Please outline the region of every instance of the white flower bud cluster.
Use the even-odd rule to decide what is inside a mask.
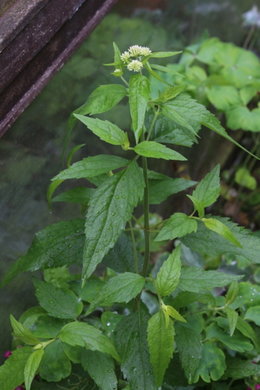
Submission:
[[[143,63],[141,61],[137,60],[132,60],[132,61],[128,63],[127,68],[130,71],[139,72],[143,67]]]

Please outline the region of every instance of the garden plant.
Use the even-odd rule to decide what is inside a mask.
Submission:
[[[185,157],[168,144],[190,147],[198,140],[200,127],[205,127],[243,148],[229,136],[217,118],[189,94],[192,84],[187,81],[179,83],[161,77],[162,66],[155,62],[181,53],[177,52],[152,52],[148,47],[133,45],[123,54],[114,43],[113,74],[120,83],[101,85],[92,92],[85,104],[75,111],[69,121],[70,130],[78,120],[102,141],[117,147],[120,155],[95,155],[71,164],[74,153],[80,146],[73,149],[68,158],[68,167],[54,177],[47,194],[50,203],[57,188],[66,180],[76,179],[87,180],[89,186],[79,186],[55,196],[54,200],[81,204],[82,215],[78,218],[53,224],[38,232],[27,253],[18,259],[6,275],[2,284],[6,284],[20,272],[41,270],[44,277],[34,276],[35,294],[39,304],[25,311],[19,319],[11,316],[10,320],[14,337],[12,350],[6,354],[6,361],[0,368],[1,390],[30,389],[124,390],[239,389],[254,388],[260,381],[259,353],[260,289],[250,272],[260,261],[260,238],[256,234],[237,225],[226,218],[209,214],[209,209],[220,196],[220,166],[216,166],[199,182],[183,178],[173,178],[152,169],[157,160],[186,161]],[[172,195],[188,189],[188,200],[194,209],[189,215],[180,210],[166,219],[154,213],[155,207]],[[128,102],[132,124],[128,131],[105,119],[104,114],[124,99]],[[203,70],[192,69],[201,76]]]

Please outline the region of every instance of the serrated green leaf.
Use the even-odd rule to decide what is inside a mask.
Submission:
[[[214,85],[209,88],[206,89],[206,93],[209,100],[217,109],[225,111],[226,110],[233,106],[236,106],[242,103],[237,89],[233,86]]]
[[[81,363],[83,367],[101,390],[117,390],[117,379],[114,370],[114,363],[111,357],[101,353],[97,351],[83,350],[81,356]]]
[[[163,103],[173,99],[179,95],[184,90],[184,86],[178,85],[180,86],[169,87],[163,91],[155,101],[162,102],[164,102]]]
[[[105,84],[107,85],[102,85],[96,88],[89,96],[85,104],[80,107],[77,111],[77,114],[87,115],[91,115],[103,113],[108,111],[118,104],[123,98],[126,94],[126,89],[123,85],[117,84]]]
[[[148,322],[148,326],[147,333],[150,356],[150,358],[157,386],[161,386],[163,381],[164,375],[167,368],[172,357],[174,348],[174,332],[173,321],[169,319],[169,323],[167,327],[163,313],[160,311],[152,316]]]
[[[95,197],[91,199],[86,218],[85,230],[86,238],[85,247],[83,257],[83,280],[87,279],[92,273],[112,246],[113,247],[125,225],[132,215],[133,209],[141,199],[143,195],[144,182],[141,170],[137,166],[136,162],[132,162],[126,169],[110,177],[102,184],[98,188],[95,193]]]
[[[24,370],[24,378],[25,386],[26,390],[30,390],[32,382],[38,370],[39,366],[44,354],[44,350],[43,349],[39,349],[37,350],[36,350],[31,354],[26,362]]]
[[[63,319],[69,319],[76,318],[81,312],[83,308],[83,304],[79,301],[77,297],[71,290],[67,290],[55,287],[54,285],[39,280],[35,280],[34,285],[35,283],[36,290],[35,294],[41,306],[47,311],[50,316]]]
[[[241,167],[236,171],[235,176],[235,182],[238,184],[251,190],[255,190],[257,186],[257,182],[255,178],[251,175],[250,171],[245,167]]]
[[[88,302],[92,302],[96,298],[99,293],[105,282],[103,280],[95,278],[91,278],[86,282],[85,286],[78,290],[77,293],[82,300]]]
[[[130,162],[125,159],[118,156],[108,155],[95,155],[97,156],[89,157],[85,158],[80,161],[76,162],[66,169],[62,171],[51,180],[61,180],[63,181],[69,179],[75,179],[86,178],[84,179],[95,177],[119,168],[124,167]]]
[[[65,264],[69,265],[81,261],[84,241],[84,220],[80,219],[74,219],[69,221],[59,222],[49,226],[37,233],[30,248],[26,254],[18,259],[10,269],[4,278],[2,283],[6,284],[18,274],[21,272],[30,271],[35,271],[45,267],[57,267]]]
[[[216,381],[220,379],[224,373],[226,368],[225,357],[223,351],[211,342],[205,342],[203,345],[201,358],[199,361],[199,366],[196,370],[194,377],[194,382],[197,382],[199,380],[200,376],[204,382],[209,383],[212,381]]]
[[[166,177],[166,179],[158,180],[149,180],[149,200],[150,204],[159,204],[165,200],[171,195],[175,194],[189,188],[195,184],[197,183],[193,181],[180,178],[175,179],[169,178]]]
[[[237,246],[241,248],[242,248],[242,246],[230,229],[224,224],[220,221],[214,218],[202,218],[202,221],[208,229],[209,229],[224,237],[224,238],[232,243]]]
[[[180,277],[181,270],[180,249],[179,245],[169,256],[165,262],[162,265],[156,277],[155,283],[156,289],[160,296],[166,296],[171,294],[175,290],[178,285]]]
[[[23,347],[11,352],[13,354],[8,358],[0,368],[0,376],[1,390],[13,390],[24,382],[24,369],[27,361],[33,350],[29,347]]]
[[[145,281],[143,277],[138,274],[127,272],[113,277],[103,286],[94,300],[92,301],[88,311],[89,312],[93,311],[96,307],[100,305],[105,306],[109,306],[114,303],[128,302],[138,295],[141,291],[144,285]]]
[[[96,135],[102,140],[110,144],[116,145],[120,145],[126,149],[129,147],[129,142],[128,138],[127,133],[123,131],[116,125],[106,120],[102,120],[100,119],[87,117],[79,114],[74,114],[75,117],[85,125]]]
[[[116,345],[122,359],[121,369],[124,376],[129,383],[131,389],[140,390],[158,390],[155,385],[150,362],[147,341],[147,328],[148,316],[142,305],[138,312],[136,312],[127,316],[120,321],[115,331],[115,335]]]
[[[226,312],[229,325],[230,336],[232,336],[233,335],[236,328],[238,317],[238,313],[234,310],[228,307],[225,309],[225,313]]]
[[[35,336],[41,338],[45,338],[49,339],[51,338],[55,338],[59,332],[61,328],[65,325],[66,321],[52,317],[48,316],[49,315],[45,314],[45,310],[42,309],[44,313],[38,314],[33,315],[25,320],[24,325],[28,327]]]
[[[157,236],[156,235],[155,241],[172,240],[178,237],[182,237],[197,230],[197,224],[196,220],[189,217],[185,214],[181,213],[175,213],[164,223],[162,228]]]
[[[163,311],[173,319],[182,322],[186,322],[185,318],[179,313],[176,309],[169,305],[166,305],[162,306]]]
[[[65,378],[69,376],[71,372],[71,364],[69,359],[64,351],[63,345],[60,340],[56,340],[50,344],[46,347],[44,351],[44,355],[40,365],[39,371],[40,377],[49,382],[58,382]]]
[[[153,52],[148,56],[151,58],[162,58],[174,56],[182,53],[182,51],[162,51],[158,52]]]
[[[135,136],[137,144],[142,133],[144,124],[145,116],[148,102],[150,98],[150,84],[148,79],[144,76],[140,74],[135,75],[131,76],[129,83],[129,98],[130,112],[132,121],[132,125]]]
[[[218,165],[208,173],[200,182],[196,187],[192,194],[193,195],[188,197],[193,201],[195,207],[199,213],[199,216],[202,217],[204,216],[204,208],[209,206],[215,202],[219,196],[220,192],[220,166]]]
[[[134,147],[134,151],[138,154],[142,156],[167,160],[185,161],[187,159],[179,153],[159,143],[152,141],[143,141]]]
[[[181,273],[180,281],[178,287],[183,291],[188,291],[198,293],[208,291],[212,289],[212,288],[225,286],[234,281],[241,279],[241,276],[229,274],[223,272],[217,271],[206,271],[200,268],[196,267],[183,267]]]
[[[235,299],[238,293],[239,289],[239,285],[237,281],[233,281],[229,287],[229,288],[225,297],[226,303],[228,305],[232,303]]]
[[[207,229],[203,224],[198,224],[198,229],[196,233],[192,233],[180,239],[183,243],[194,251],[206,256],[210,253],[212,257],[221,255],[227,253],[241,256],[254,264],[260,262],[259,254],[260,252],[260,238],[252,233],[252,232],[241,227],[226,218],[220,217],[214,217],[217,219],[228,227],[233,233],[243,248],[240,248],[216,233]]]
[[[234,333],[232,337],[228,335],[217,326],[216,324],[212,323],[207,329],[207,338],[210,339],[216,339],[218,340],[230,349],[241,353],[250,351],[253,349],[253,345],[245,338],[241,335],[235,334]]]
[[[195,373],[200,363],[202,352],[202,346],[200,334],[193,328],[193,324],[191,323],[184,324],[176,323],[176,342],[179,353],[182,366],[189,384],[193,383]]]
[[[260,306],[252,306],[247,310],[245,314],[245,318],[246,320],[254,322],[256,325],[260,326]]]
[[[55,196],[52,200],[52,202],[62,202],[75,203],[79,203],[83,205],[87,205],[89,201],[95,190],[93,188],[81,187],[77,187],[61,193]]]
[[[11,315],[10,316],[10,320],[13,331],[14,334],[17,339],[20,340],[26,344],[31,345],[36,345],[40,342],[39,341],[33,334],[30,330],[25,327],[24,326],[23,324],[19,322]]]
[[[73,346],[79,346],[84,347],[93,351],[98,351],[112,356],[115,360],[120,361],[120,358],[111,340],[106,336],[98,329],[93,326],[86,323],[80,322],[71,322],[63,327],[59,335],[59,339],[63,342]]]
[[[259,364],[255,364],[252,360],[243,360],[236,357],[234,359],[234,357],[227,360],[227,369],[225,373],[225,378],[231,378],[235,380],[242,379],[249,377],[258,376],[260,375],[260,368]]]
[[[236,326],[239,331],[246,337],[248,337],[256,346],[257,342],[257,337],[254,330],[248,322],[243,319],[239,316],[237,320],[237,322]]]

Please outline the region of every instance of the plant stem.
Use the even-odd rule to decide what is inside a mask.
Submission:
[[[131,237],[133,246],[133,250],[134,264],[134,268],[136,273],[139,273],[138,254],[137,256],[136,242],[134,234],[134,229],[131,220],[129,220],[129,224]]]
[[[149,221],[149,195],[148,180],[148,176],[147,171],[148,173],[147,164],[147,160],[144,156],[142,159],[143,165],[143,173],[145,185],[144,192],[144,203],[143,201],[144,209],[144,232],[145,244],[144,263],[142,273],[143,276],[146,276],[148,271],[150,255],[150,242]]]
[[[156,121],[159,114],[160,109],[159,108],[155,111],[154,116],[151,123],[148,133],[146,140],[148,141],[150,137]]]

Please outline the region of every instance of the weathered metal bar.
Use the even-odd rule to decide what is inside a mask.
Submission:
[[[62,67],[64,63],[78,46],[82,43],[84,39],[97,25],[117,0],[85,0],[78,10],[74,10],[73,16],[63,24],[59,30],[39,52],[28,62],[28,56],[24,56],[23,60],[26,66],[21,66],[19,72],[16,76],[4,89],[0,95],[0,136],[4,134],[7,130],[17,118],[38,94],[56,72]],[[44,6],[39,13],[35,15],[36,19],[41,13],[44,18]],[[20,39],[18,41],[19,45],[21,41],[20,34],[26,33],[24,28],[17,37]],[[51,0],[51,2],[61,5],[61,0]],[[79,4],[80,0],[74,0],[75,4]],[[55,12],[59,12],[58,7]],[[71,4],[73,0],[69,0]],[[17,40],[15,39],[12,44]]]

